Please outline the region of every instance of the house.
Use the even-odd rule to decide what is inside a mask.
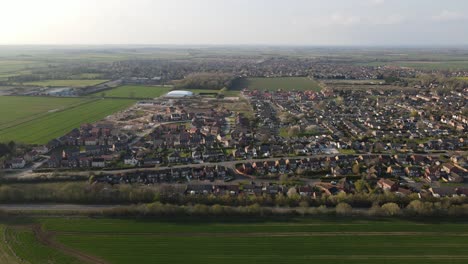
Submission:
[[[193,195],[200,194],[209,194],[213,192],[213,186],[211,185],[187,185],[186,191],[185,193]]]
[[[16,158],[11,161],[11,168],[14,169],[21,169],[25,167],[26,163],[26,161],[22,158]]]
[[[381,178],[377,183],[377,186],[384,190],[393,191],[397,190],[398,188],[398,184],[395,182],[388,179]]]
[[[172,152],[169,156],[168,154],[168,162],[171,163],[178,163],[180,161],[180,157],[179,153],[175,152],[173,154]]]
[[[445,187],[430,188],[429,190],[435,198],[436,197],[449,197],[458,196],[457,189],[453,187],[447,186],[443,186]]]
[[[43,146],[34,147],[33,150],[34,151],[38,152],[37,153],[42,155],[47,153],[48,151],[49,153],[49,148],[48,150],[47,146],[43,145]]]
[[[260,186],[256,186],[255,184],[248,184],[243,186],[243,193],[245,193],[249,195],[260,195],[262,190]]]
[[[35,160],[39,157],[39,155],[36,151],[32,150],[34,151],[30,151],[26,153],[23,157],[25,161],[30,162],[31,162]]]
[[[298,193],[302,196],[311,196],[313,192],[312,188],[309,186],[302,186],[298,188]]]
[[[136,166],[139,164],[139,161],[132,156],[126,156],[124,159],[124,163],[125,165]]]
[[[143,160],[143,164],[147,166],[153,166],[161,163],[161,158],[146,158]]]
[[[91,162],[91,166],[97,168],[104,168],[105,166],[105,160],[102,158],[93,158]]]

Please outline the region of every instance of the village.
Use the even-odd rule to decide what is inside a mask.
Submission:
[[[345,89],[335,87],[314,91],[281,91],[241,90],[239,97],[181,96],[168,96],[140,101],[133,106],[92,124],[84,124],[68,133],[7,162],[4,167],[13,170],[23,170],[33,167],[33,171],[39,173],[57,171],[69,173],[92,173],[92,181],[113,184],[159,184],[163,183],[186,184],[186,194],[240,193],[261,194],[286,193],[293,185],[301,195],[314,196],[354,193],[356,181],[365,181],[375,188],[396,193],[403,196],[415,193],[442,196],[466,195],[468,175],[466,156],[462,154],[467,148],[466,135],[468,120],[459,110],[466,102],[466,93],[452,92],[441,96],[431,86],[408,89]]]

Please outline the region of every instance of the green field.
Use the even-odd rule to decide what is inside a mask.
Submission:
[[[6,247],[4,255],[0,250],[0,263],[10,264],[23,263],[25,262],[20,260],[28,260],[28,263],[60,264],[80,264],[80,261],[57,250],[41,244],[36,239],[32,230],[25,228],[8,228],[1,230],[5,236],[1,241],[5,241],[9,244],[2,243]],[[2,261],[2,254],[4,259]],[[14,255],[10,252],[13,251]]]
[[[36,118],[54,111],[59,111],[74,105],[85,102],[79,98],[63,98],[41,97],[27,97],[5,96],[0,96],[0,118],[0,131],[5,128]]]
[[[358,64],[369,66],[376,66],[391,65],[396,66],[413,68],[421,70],[464,70],[468,69],[468,61],[464,60],[450,60],[444,61],[446,60],[434,61],[413,61],[409,60],[405,61],[400,61],[395,60],[395,61],[378,62],[360,63]]]
[[[173,87],[155,86],[137,86],[125,85],[127,86],[122,86],[109,90],[93,94],[90,96],[100,96],[118,98],[153,98],[158,97],[165,94],[170,91]]]
[[[16,123],[0,129],[0,142],[13,140],[26,143],[37,144],[43,144],[54,138],[61,136],[84,123],[94,122],[100,120],[105,117],[120,110],[124,109],[134,103],[134,100],[112,99],[85,100],[80,104],[72,105],[64,110],[47,113],[42,115],[27,119],[27,113],[22,114],[24,122]],[[16,108],[6,110],[6,113],[15,113]],[[56,98],[41,98],[44,100],[51,100]],[[0,97],[1,100],[7,100],[6,97]],[[25,102],[24,107],[29,107]],[[56,105],[51,109],[57,109]],[[47,109],[45,105],[42,110]],[[3,119],[10,119],[9,116]],[[30,99],[28,96],[24,98]],[[2,117],[4,116],[2,111]]]
[[[48,87],[75,87],[77,88],[91,86],[97,85],[105,82],[109,80],[82,80],[78,79],[76,80],[48,80],[42,81],[26,82],[22,84],[26,85],[30,85]]]
[[[13,75],[15,73],[26,70],[39,65],[42,65],[42,63],[34,61],[26,60],[15,60],[11,59],[13,60],[0,60],[0,73],[3,74],[9,74]]]
[[[232,86],[232,90],[241,90],[247,88],[250,90],[264,90],[275,91],[279,89],[284,90],[295,90],[302,91],[307,90],[320,91],[321,87],[315,80],[305,77],[279,77],[277,78],[245,78],[236,80]]]
[[[49,218],[41,220],[44,230],[53,231],[56,241],[66,246],[105,260],[113,264],[148,263],[313,263],[424,263],[467,263],[468,227],[467,223],[422,223],[393,220],[376,220],[372,221],[344,219],[340,220],[296,219],[269,221],[242,220],[228,219],[214,221],[197,219],[143,220],[97,219],[79,218],[71,219]]]

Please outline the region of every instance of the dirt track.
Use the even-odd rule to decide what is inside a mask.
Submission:
[[[40,225],[33,225],[32,228],[36,238],[40,243],[48,247],[50,247],[62,252],[67,255],[77,258],[85,263],[94,264],[110,264],[110,263],[99,258],[68,247],[54,240],[53,233],[45,232]]]
[[[157,232],[140,233],[136,232],[93,232],[92,236],[138,236],[161,237],[306,237],[339,236],[434,236],[443,235],[459,237],[464,237],[468,236],[468,233],[444,232],[274,232],[270,233],[256,232],[241,233],[219,232],[190,232],[186,233],[182,232],[169,232],[171,233]],[[68,231],[53,231],[48,233],[52,236],[59,235],[82,235],[87,233]]]

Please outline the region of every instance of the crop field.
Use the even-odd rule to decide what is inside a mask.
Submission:
[[[105,82],[109,80],[82,80],[76,79],[78,80],[48,80],[42,81],[26,82],[22,84],[26,85],[30,85],[48,87],[75,87],[77,88],[97,85]]]
[[[9,127],[38,117],[55,111],[63,110],[78,103],[82,103],[84,100],[77,98],[62,98],[40,97],[32,97],[0,96],[0,131],[6,127]]]
[[[35,67],[41,65],[41,63],[35,61],[23,60],[0,60],[0,73],[3,74],[12,74]]]
[[[286,90],[294,90],[303,91],[307,90],[320,91],[321,87],[320,87],[319,83],[312,79],[305,77],[279,77],[277,78],[249,78],[236,80],[233,85],[233,90],[241,90],[247,88],[250,90],[266,90],[275,91],[279,89]]]
[[[399,61],[377,62],[361,63],[359,64],[370,66],[375,66],[390,65],[413,68],[423,70],[464,70],[468,69],[468,60],[450,60],[444,61],[446,60],[434,61],[426,61],[420,60],[422,61],[414,60],[416,61],[409,60],[404,61]]]
[[[197,95],[202,94],[218,94],[222,91],[219,90],[209,89],[185,89],[192,92]]]
[[[99,99],[97,100],[88,100],[71,106],[63,110],[50,112],[33,118],[28,119],[27,114],[32,113],[27,110],[21,114],[26,120],[22,122],[7,126],[3,125],[3,129],[0,127],[0,142],[13,140],[26,143],[37,144],[43,144],[54,138],[58,137],[68,132],[84,123],[93,122],[97,121],[111,114],[126,108],[135,102],[133,100],[115,99]],[[8,109],[7,112],[15,113],[15,109]],[[47,111],[47,106],[42,106],[42,111]],[[24,103],[24,108],[29,108],[28,103]],[[1,117],[5,119],[10,119],[10,117],[4,117],[3,112]],[[7,100],[6,97],[0,97],[1,100]],[[50,100],[53,98],[43,98],[43,100]],[[56,105],[51,109],[58,109]]]
[[[114,219],[94,219],[82,218],[70,219],[48,218],[41,220],[44,231],[53,234],[55,241],[67,247],[114,264],[145,263],[237,263],[309,263],[313,262],[326,263],[445,263],[467,263],[468,227],[465,223],[421,223],[393,220],[378,220],[372,221],[344,219],[340,220],[299,219],[262,221],[253,219],[236,221],[232,219],[217,220],[185,219],[150,220]]]
[[[15,264],[24,263],[23,259],[29,261],[26,263],[37,263],[60,264],[80,264],[82,262],[57,250],[42,244],[37,240],[32,230],[27,228],[7,228],[2,231],[4,236],[0,245],[0,264],[1,263]],[[1,248],[5,248],[3,253]]]
[[[172,90],[172,87],[156,86],[137,86],[139,85],[132,86],[128,85],[126,86],[122,86],[109,90],[93,94],[90,96],[100,96],[104,95],[104,97],[123,98],[155,98],[163,95]]]

